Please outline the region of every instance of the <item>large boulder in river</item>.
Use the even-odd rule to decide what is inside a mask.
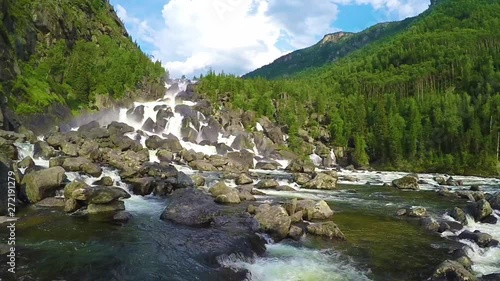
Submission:
[[[467,225],[467,221],[466,214],[463,209],[456,207],[455,207],[450,211],[448,212],[449,216],[456,220],[458,222],[459,222],[464,225]]]
[[[217,168],[208,161],[206,160],[196,160],[188,163],[188,164],[192,169],[202,171],[217,171]]]
[[[332,176],[325,173],[316,173],[312,179],[303,185],[302,184],[302,188],[309,189],[325,189],[329,190],[334,189],[336,188],[337,178]]]
[[[392,181],[392,185],[400,189],[407,190],[417,190],[419,189],[418,180],[417,178],[413,176],[408,175],[398,179],[396,179]]]
[[[500,192],[498,192],[494,194],[488,199],[488,201],[493,209],[500,210]]]
[[[238,185],[243,185],[252,184],[253,182],[253,181],[247,174],[243,173],[242,173],[235,179],[235,183]]]
[[[237,190],[233,188],[226,185],[224,181],[220,181],[209,189],[209,191],[214,197],[236,191]]]
[[[290,171],[294,173],[310,173],[314,172],[315,168],[314,164],[310,162],[299,160],[292,160],[289,164],[285,169],[285,170]]]
[[[263,179],[257,183],[255,187],[259,189],[274,189],[279,186],[279,182],[273,179]]]
[[[278,205],[271,206],[267,204],[262,204],[257,208],[255,218],[259,224],[259,229],[268,233],[277,240],[280,240],[284,238],[288,235],[289,229],[291,224],[291,220],[286,210],[282,206]]]
[[[215,198],[215,201],[219,203],[228,204],[237,204],[241,202],[240,197],[240,193],[239,195],[238,191],[234,190],[234,191],[219,195]]]
[[[66,171],[73,172],[83,172],[94,177],[99,177],[102,173],[102,168],[98,165],[94,163],[87,158],[79,157],[68,157],[70,158],[65,158],[63,162],[62,161],[62,166]]]
[[[473,232],[466,230],[465,230],[458,235],[459,240],[460,239],[464,239],[473,241],[481,247],[488,247],[490,244],[492,240],[492,236],[486,233],[482,233],[478,231],[477,230]]]
[[[300,200],[296,201],[296,206],[294,212],[302,211],[303,219],[310,220],[319,220],[326,219],[332,216],[333,212],[327,203],[323,200],[316,202],[310,199]]]
[[[53,157],[57,156],[57,152],[55,151],[53,147],[52,147],[44,141],[36,141],[34,145],[34,149],[33,153],[34,158],[41,158],[47,160]]]
[[[220,212],[219,208],[211,197],[200,190],[192,188],[190,188],[175,190],[169,200],[170,202],[161,215],[161,220],[168,220],[178,224],[194,226],[208,226]]]
[[[310,224],[307,227],[307,232],[314,235],[323,236],[333,239],[345,240],[345,236],[335,223],[331,221],[326,221],[328,222],[325,222]]]
[[[141,105],[134,108],[130,108],[126,113],[127,117],[131,119],[132,121],[137,122],[141,122],[144,117],[145,109],[144,105]]]
[[[439,265],[433,274],[430,280],[433,281],[443,281],[447,280],[462,281],[476,281],[478,280],[476,276],[466,269],[463,265],[456,261],[450,260],[446,260]]]
[[[105,204],[90,204],[87,206],[87,210],[88,214],[92,215],[99,214],[103,214],[114,213],[116,212],[125,210],[125,206],[123,201],[118,200]]]
[[[476,221],[480,221],[486,218],[492,214],[493,210],[490,205],[489,202],[484,199],[482,199],[474,203],[469,204],[468,208]]]
[[[38,171],[33,171],[25,175],[21,183],[25,185],[26,194],[31,203],[35,203],[47,197],[51,196],[54,191],[60,188],[63,182],[66,178],[65,172],[64,168],[58,166]]]
[[[148,195],[152,193],[154,188],[155,178],[151,177],[147,177],[143,178],[131,178],[126,180],[127,183],[130,184],[134,194],[141,195]]]
[[[97,187],[91,187],[75,189],[71,194],[70,198],[75,200],[84,201],[89,204],[105,204],[109,203],[118,199],[126,199],[131,197],[131,195],[123,189],[118,187],[95,186]]]

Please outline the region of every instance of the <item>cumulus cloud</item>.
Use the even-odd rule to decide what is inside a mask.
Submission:
[[[216,71],[223,70],[227,73],[243,74],[268,63],[292,50],[312,45],[325,34],[336,30],[332,26],[342,5],[353,5],[370,4],[375,9],[397,14],[399,18],[416,15],[429,5],[419,0],[242,0],[171,0],[164,4],[161,14],[163,22],[152,27],[147,21],[130,15],[123,6],[116,5],[117,14],[127,24],[130,33],[136,38],[151,45],[152,55],[161,61],[174,77],[179,77],[184,74],[188,76],[204,73],[210,68]]]

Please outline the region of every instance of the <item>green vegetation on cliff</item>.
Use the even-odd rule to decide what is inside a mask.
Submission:
[[[20,114],[40,113],[56,102],[75,111],[87,109],[127,97],[152,96],[163,94],[164,77],[166,73],[159,62],[153,63],[130,38],[122,23],[107,0],[0,0],[0,47],[2,51],[0,58],[3,64],[0,70],[1,94],[8,97],[9,106]]]
[[[362,166],[370,164],[387,169],[401,169],[449,172],[469,174],[498,175],[497,151],[500,133],[500,32],[500,1],[482,0],[440,0],[427,11],[412,20],[408,27],[386,38],[368,45],[335,62],[313,69],[308,69],[292,77],[270,81],[262,79],[241,79],[228,75],[217,75],[210,73],[202,79],[199,89],[216,101],[223,94],[229,97],[231,106],[253,110],[274,119],[289,129],[291,148],[302,153],[305,147],[301,129],[307,130],[310,136],[334,147],[347,147],[352,163]]]

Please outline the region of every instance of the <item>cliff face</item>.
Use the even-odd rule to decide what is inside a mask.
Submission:
[[[107,0],[0,0],[0,59],[2,63],[0,70],[0,95],[7,98],[9,107],[19,114],[29,127],[39,131],[40,122],[32,122],[42,119],[49,123],[68,118],[70,114],[112,105],[117,102],[140,97],[153,98],[161,96],[164,92],[164,78],[167,74],[159,62],[153,63],[130,38],[124,26]]]

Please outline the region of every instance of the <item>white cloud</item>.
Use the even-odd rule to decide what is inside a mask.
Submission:
[[[152,55],[163,63],[170,72],[172,77],[179,77],[183,74],[189,76],[205,73],[208,68],[229,73],[242,74],[269,63],[291,50],[310,46],[319,40],[324,34],[335,31],[330,27],[337,17],[339,5],[348,4],[370,4],[376,9],[381,9],[391,13],[395,13],[401,18],[412,16],[425,9],[429,5],[418,0],[242,0],[171,0],[163,6],[161,13],[163,23],[152,28],[147,21],[131,16],[121,5],[116,5],[116,12],[129,28],[129,32],[136,38],[151,45],[153,50]]]

